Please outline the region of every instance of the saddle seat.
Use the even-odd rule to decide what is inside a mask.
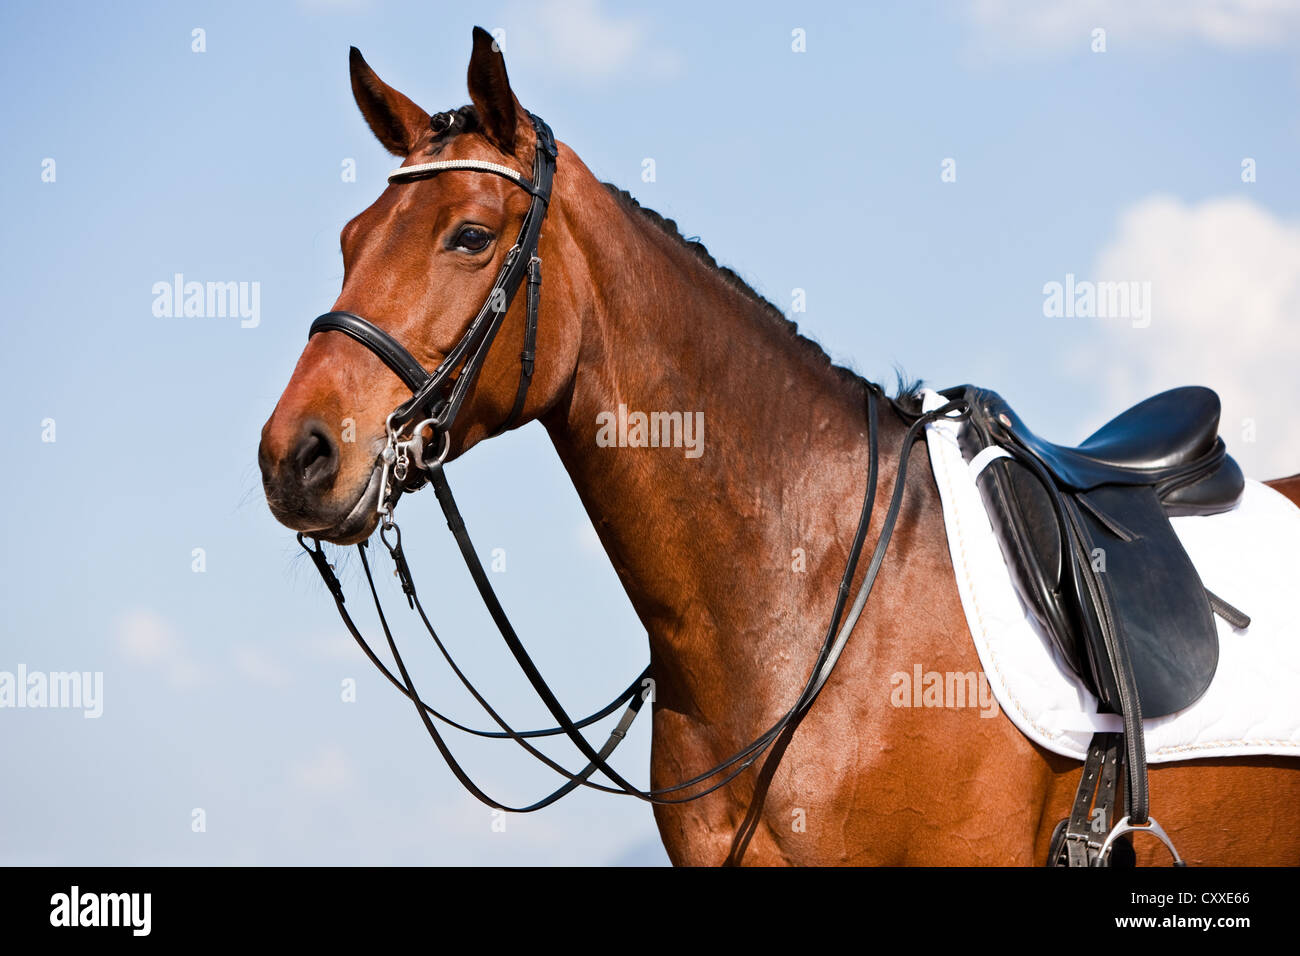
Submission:
[[[1245,481],[1234,461],[1225,454],[1218,433],[1221,401],[1213,390],[1196,385],[1168,390],[1137,403],[1104,425],[1075,448],[1047,442],[1031,431],[1016,412],[995,392],[982,391],[986,414],[999,422],[1016,442],[1037,457],[1057,481],[1075,491],[1085,491],[1105,484],[1157,486],[1164,510],[1168,515],[1211,514],[1231,509],[1239,501]],[[1199,476],[1195,482],[1182,482],[1190,473]]]
[[[1217,433],[1220,414],[1219,396],[1205,387],[1178,388],[1153,396],[1117,416],[1074,449],[1038,437],[997,392],[965,385],[943,394],[966,397],[972,411],[957,436],[967,462],[984,453],[976,481],[1015,585],[1024,603],[1103,710],[1154,717],[1186,708],[1204,693],[1217,666],[1218,642],[1210,598],[1167,519],[1174,515],[1212,514],[1234,508],[1244,489],[1244,478]]]

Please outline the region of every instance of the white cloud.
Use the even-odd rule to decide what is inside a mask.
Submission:
[[[299,642],[305,653],[324,660],[352,662],[363,659],[354,639],[342,632],[314,636]]]
[[[296,762],[289,768],[289,778],[297,787],[316,792],[338,792],[351,786],[355,776],[352,768],[344,753],[338,747],[329,747],[321,750],[312,756]]]
[[[1195,41],[1232,49],[1287,46],[1300,40],[1300,0],[1067,0],[967,0],[964,7],[965,18],[974,25],[980,46],[1031,53],[1075,49],[1080,53],[1089,53],[1093,28],[1105,28],[1108,48],[1144,46],[1165,42]]]
[[[1079,356],[1078,370],[1109,397],[1104,403],[1112,412],[1157,390],[1185,384],[1203,384],[1218,390],[1224,405],[1222,432],[1231,452],[1251,477],[1268,478],[1300,472],[1300,377],[1295,370],[1300,358],[1300,222],[1285,222],[1246,198],[1225,198],[1190,204],[1168,197],[1150,197],[1121,214],[1116,235],[1099,253],[1094,269],[1095,279],[1151,281],[1152,316],[1149,328],[1135,328],[1123,321],[1091,320],[1099,323],[1098,345]]]
[[[289,683],[289,675],[267,651],[259,647],[245,645],[234,648],[234,662],[237,669],[252,682],[272,687],[281,687]]]
[[[119,650],[130,659],[161,671],[174,687],[190,687],[198,682],[200,673],[169,622],[151,609],[137,609],[122,616],[117,622],[117,640]]]
[[[679,54],[654,42],[651,21],[646,16],[619,14],[604,9],[601,0],[532,0],[510,4],[506,9],[504,46],[507,63],[517,56],[534,67],[553,69],[580,79],[589,80],[621,74],[666,79],[678,75],[682,65]]]

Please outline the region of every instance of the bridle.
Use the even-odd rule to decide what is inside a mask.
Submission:
[[[450,447],[450,430],[462,404],[479,373],[518,288],[527,275],[527,314],[520,377],[513,408],[497,432],[511,429],[522,412],[533,373],[538,304],[541,281],[541,261],[537,253],[542,223],[549,203],[558,150],[550,129],[541,118],[529,114],[537,137],[531,181],[509,166],[478,160],[447,160],[400,167],[387,175],[389,184],[404,184],[426,179],[448,171],[473,171],[503,176],[533,197],[514,244],[509,250],[485,301],[462,337],[431,374],[394,337],[373,323],[351,312],[335,311],[320,315],[311,325],[308,338],[323,331],[341,331],[372,350],[411,390],[413,396],[393,411],[386,421],[387,442],[383,452],[379,505],[386,527],[391,527],[392,512],[401,493],[421,487],[424,480],[417,472],[427,471],[426,452],[434,449],[437,460],[445,460]],[[426,431],[434,433],[430,441],[423,438]],[[437,114],[434,123],[446,114]]]
[[[328,312],[313,321],[308,337],[328,330],[344,333],[374,352],[411,390],[413,396],[393,411],[386,421],[387,442],[376,466],[382,468],[379,496],[380,539],[391,556],[403,592],[451,669],[501,730],[487,731],[469,728],[436,711],[421,699],[400,654],[381,605],[364,542],[356,546],[379,620],[400,676],[394,675],[373,651],[346,609],[344,591],[318,539],[310,547],[302,532],[297,536],[331,593],[344,624],[368,658],[414,706],[424,726],[455,776],[477,799],[494,808],[526,813],[544,808],[580,786],[630,796],[658,804],[681,804],[710,794],[749,769],[784,733],[792,732],[826,684],[864,608],[886,552],[901,505],[910,448],[928,423],[942,417],[961,421],[969,412],[961,398],[922,415],[912,415],[893,401],[893,408],[911,422],[902,445],[891,501],[873,555],[847,615],[846,606],[873,512],[878,472],[877,405],[888,397],[873,383],[866,386],[869,458],[866,491],[849,557],[817,659],[798,699],[770,728],[726,760],[689,779],[667,787],[641,791],[606,763],[653,692],[649,666],[607,706],[582,720],[573,720],[548,686],[516,634],[477,555],[442,468],[450,448],[450,429],[522,282],[527,276],[527,314],[519,383],[513,407],[497,432],[511,428],[522,412],[533,371],[541,275],[538,240],[551,195],[558,149],[547,123],[529,113],[537,142],[531,181],[509,167],[485,161],[453,160],[400,167],[388,175],[389,184],[409,183],[456,169],[504,176],[533,196],[519,233],[485,301],[460,340],[431,374],[392,336],[368,320],[349,312]],[[393,514],[399,497],[431,483],[473,581],[501,636],[558,726],[519,732],[508,725],[459,669],[431,624],[421,604]],[[480,737],[511,739],[568,781],[543,798],[521,808],[502,804],[481,790],[455,759],[433,720]],[[589,763],[575,774],[536,748],[531,739],[566,735]],[[624,713],[599,751],[580,732],[625,706]],[[589,779],[599,770],[614,786]]]

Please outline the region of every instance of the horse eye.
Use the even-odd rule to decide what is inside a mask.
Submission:
[[[491,241],[493,237],[487,230],[474,226],[465,226],[459,230],[453,241],[454,247],[461,250],[472,252],[482,251]]]

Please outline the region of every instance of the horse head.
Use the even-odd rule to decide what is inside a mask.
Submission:
[[[565,320],[563,251],[548,269],[548,321],[539,328],[534,349],[528,333],[529,301],[502,295],[502,276],[514,268],[517,284],[540,279],[541,246],[521,252],[535,260],[514,264],[531,209],[548,224],[547,249],[565,241],[558,197],[540,196],[535,184],[538,150],[547,149],[551,163],[556,149],[547,129],[521,106],[511,90],[503,57],[489,34],[476,27],[467,77],[471,106],[431,115],[379,78],[354,47],[350,55],[351,86],[362,115],[384,147],[405,160],[377,201],[341,229],[344,280],[331,314],[370,334],[312,334],[260,438],[259,461],[267,500],[275,517],[290,528],[341,544],[365,540],[376,526],[387,475],[383,466],[404,423],[406,437],[435,442],[444,461],[456,456],[487,436],[539,416],[561,396],[576,367],[579,335]],[[440,382],[423,410],[442,409],[445,427],[423,426],[419,408],[395,428],[391,415],[412,400],[413,378],[432,368]],[[457,359],[481,346],[483,354],[461,366]],[[462,392],[448,417],[448,394]],[[392,354],[405,352],[406,376]],[[492,327],[484,345],[480,325]]]

